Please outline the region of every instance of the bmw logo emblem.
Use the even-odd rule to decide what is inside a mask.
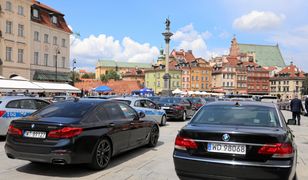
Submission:
[[[230,138],[229,134],[223,134],[222,139],[224,141],[229,141],[230,139]]]
[[[32,129],[35,128],[35,124],[32,124],[31,127]]]

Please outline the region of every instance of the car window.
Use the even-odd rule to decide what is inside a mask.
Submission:
[[[20,103],[20,108],[23,109],[31,109],[36,110],[36,108],[35,101],[30,99],[23,99],[25,100],[21,100]]]
[[[75,118],[81,118],[92,108],[97,104],[90,102],[70,102],[62,101],[64,102],[59,102],[51,105],[51,106],[45,108],[40,111],[39,111],[32,115],[36,115],[42,117],[56,117]]]
[[[141,103],[140,100],[136,100],[134,104],[135,107],[141,107]]]
[[[156,109],[156,104],[153,102],[149,100],[146,100],[146,104],[147,108]]]
[[[251,126],[273,127],[277,127],[279,124],[279,120],[275,108],[266,107],[252,106],[241,107],[233,106],[224,106],[218,105],[216,106],[206,106],[201,109],[192,120],[191,123],[200,124],[213,124],[228,125]]]
[[[137,115],[136,111],[134,110],[130,107],[124,104],[119,104],[120,107],[125,116],[126,119],[134,119]]]
[[[120,120],[125,119],[125,116],[118,103],[106,103],[105,105],[104,103],[104,108],[108,110],[106,112],[108,115],[108,119],[113,120]]]
[[[106,112],[105,108],[103,106],[99,106],[98,108],[97,106],[96,112],[95,110],[96,115],[100,121],[103,121],[108,120],[108,114]]]
[[[41,100],[35,100],[36,105],[36,109],[38,109],[38,110],[43,108],[49,105],[50,104],[46,102]]]
[[[15,101],[10,101],[6,106],[6,108],[13,108],[20,109],[20,100],[13,100]]]

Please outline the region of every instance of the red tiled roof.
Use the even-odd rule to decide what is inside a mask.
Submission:
[[[79,73],[86,73],[86,70],[81,69],[80,68]]]
[[[33,0],[33,7],[37,7],[40,9],[39,14],[39,19],[33,18],[31,18],[32,21],[38,23],[57,29],[59,29],[68,33],[72,33],[72,32],[68,26],[64,18],[64,15],[58,11],[48,6],[37,1]],[[51,22],[51,20],[50,13],[54,13],[55,16],[57,16],[58,22],[58,24],[57,25]]]
[[[290,74],[290,77],[303,77],[301,78],[305,77],[304,74],[304,72],[302,71],[294,65],[292,64],[286,67],[277,73],[280,74],[286,74],[286,73]],[[296,73],[299,73],[299,75],[296,75]]]

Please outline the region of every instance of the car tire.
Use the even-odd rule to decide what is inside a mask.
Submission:
[[[186,111],[184,111],[181,118],[182,121],[186,121],[187,117],[187,115]]]
[[[149,138],[148,147],[155,147],[157,144],[159,136],[159,131],[158,126],[154,125],[152,128],[149,136],[150,136]]]
[[[166,125],[166,121],[167,121],[166,115],[163,115],[161,119],[160,126],[165,126]]]
[[[89,165],[90,168],[96,170],[100,170],[105,169],[108,165],[110,161],[112,153],[112,148],[111,143],[107,138],[103,138],[101,139],[100,139],[95,147],[95,150],[92,157],[92,161]]]

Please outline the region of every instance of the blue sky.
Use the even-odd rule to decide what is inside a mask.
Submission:
[[[280,45],[283,55],[287,64],[292,60],[303,70],[308,71],[308,63],[306,63],[308,42],[308,3],[304,0],[295,0],[291,1],[285,0],[219,0],[215,1],[205,0],[179,1],[171,0],[167,1],[161,0],[132,0],[128,1],[112,0],[91,0],[87,1],[81,0],[41,0],[41,1],[65,14],[66,21],[72,28],[74,32],[78,32],[82,36],[72,38],[71,53],[71,58],[77,58],[79,68],[93,70],[98,59],[114,59],[120,61],[151,62],[157,58],[160,47],[165,45],[161,34],[164,30],[164,19],[169,16],[171,21],[171,29],[174,34],[171,47],[178,49],[192,49],[195,55],[208,59],[212,56],[216,56],[226,53],[230,45],[231,37],[235,34],[239,43],[261,44]]]

